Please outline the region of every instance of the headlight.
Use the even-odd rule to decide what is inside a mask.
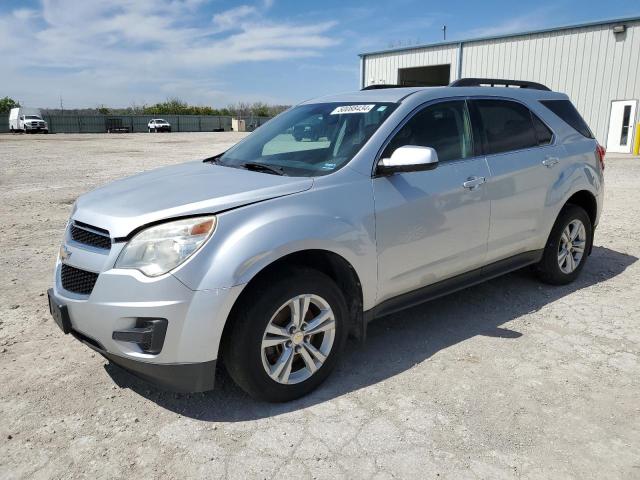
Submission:
[[[122,250],[115,264],[115,268],[130,268],[137,269],[151,278],[168,272],[183,263],[202,246],[215,230],[216,222],[216,216],[208,216],[206,217],[197,217],[165,223],[148,228],[135,235]]]

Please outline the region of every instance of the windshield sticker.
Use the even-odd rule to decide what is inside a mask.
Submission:
[[[324,170],[331,170],[335,169],[336,165],[335,163],[326,163],[322,165],[321,169]]]
[[[377,108],[378,113],[379,112],[384,112],[382,111],[386,110],[387,106],[384,105]]]
[[[375,104],[371,104],[367,105],[347,105],[338,107],[334,109],[331,113],[331,115],[342,114],[363,113],[367,113],[371,111],[375,106]]]

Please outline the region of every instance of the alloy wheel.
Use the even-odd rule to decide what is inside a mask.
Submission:
[[[295,384],[305,381],[321,368],[327,359],[333,346],[336,332],[336,321],[333,311],[327,301],[318,295],[310,294],[302,294],[290,299],[281,306],[271,318],[264,332],[261,347],[263,367],[272,380],[282,384]]]
[[[585,251],[586,241],[586,230],[584,224],[579,219],[574,219],[566,226],[561,236],[558,251],[558,264],[562,272],[566,274],[570,274],[576,270],[582,260]]]

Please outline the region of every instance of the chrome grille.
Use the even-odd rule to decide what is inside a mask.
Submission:
[[[102,249],[111,249],[111,240],[108,232],[105,230],[90,226],[79,222],[75,222],[70,229],[71,238],[75,241],[79,243]]]
[[[65,264],[61,264],[61,282],[64,289],[71,292],[85,295],[89,295],[92,291],[99,275],[96,273],[83,270]]]

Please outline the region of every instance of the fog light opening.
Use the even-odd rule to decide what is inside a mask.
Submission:
[[[159,318],[137,318],[135,328],[114,331],[112,335],[113,340],[137,344],[144,353],[156,355],[161,352],[165,338],[168,323],[167,319]]]

